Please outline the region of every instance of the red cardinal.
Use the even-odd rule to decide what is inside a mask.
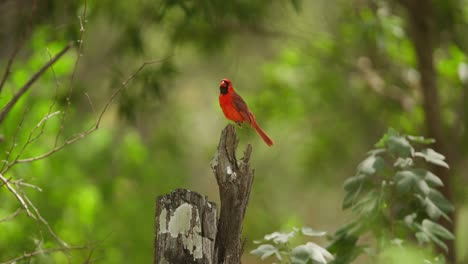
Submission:
[[[257,123],[253,114],[249,109],[247,105],[240,95],[235,92],[231,82],[229,79],[223,79],[220,85],[220,89],[219,102],[225,116],[229,119],[239,124],[246,122],[252,126],[268,146],[272,146],[274,142]]]

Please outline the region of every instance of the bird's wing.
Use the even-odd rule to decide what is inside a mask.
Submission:
[[[235,107],[237,111],[241,114],[244,119],[250,123],[252,122],[251,113],[247,105],[243,99],[237,94],[233,94],[232,97],[233,106]]]

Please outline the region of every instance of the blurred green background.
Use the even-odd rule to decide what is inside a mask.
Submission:
[[[35,72],[70,41],[75,41],[75,47],[41,77],[13,109],[0,127],[2,159],[11,161],[19,153],[23,159],[37,156],[52,149],[57,138],[59,143],[90,127],[115,90],[145,62],[158,60],[162,62],[145,66],[126,87],[106,112],[99,130],[41,161],[17,164],[3,174],[7,178],[22,179],[43,189],[22,188],[59,236],[71,245],[96,244],[91,258],[98,263],[150,263],[153,257],[154,198],[177,188],[186,188],[207,195],[211,201],[219,202],[217,186],[209,164],[215,153],[221,131],[227,123],[218,104],[219,85],[221,78],[229,78],[276,144],[269,149],[250,127],[239,129],[240,149],[250,142],[253,146],[252,162],[256,175],[244,226],[244,235],[247,239],[244,263],[262,263],[258,258],[247,253],[253,248],[252,241],[276,230],[288,231],[292,227],[309,226],[332,233],[350,217],[341,207],[344,180],[353,175],[358,164],[389,126],[412,135],[428,135],[417,59],[408,28],[409,19],[403,5],[387,0],[353,0],[203,1],[165,0],[112,1],[0,0],[0,68],[3,72],[15,47],[22,43],[0,98],[2,108]],[[436,72],[439,98],[440,127],[452,154],[450,174],[453,201],[456,207],[456,246],[459,263],[468,263],[468,193],[466,189],[468,155],[468,0],[433,0],[434,48],[433,59]],[[44,226],[36,223],[22,211],[15,219],[0,223],[0,263],[41,247],[46,248],[57,244]],[[12,213],[21,206],[5,187],[0,187],[0,219]],[[63,111],[48,120],[42,136],[21,153],[21,148],[34,128],[44,116],[55,111]],[[67,263],[67,254],[58,253],[39,257],[40,263]],[[82,263],[90,252],[72,251],[71,262]]]

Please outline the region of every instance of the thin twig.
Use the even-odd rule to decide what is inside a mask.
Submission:
[[[71,99],[73,92],[73,88],[74,88],[73,84],[78,66],[82,56],[83,42],[85,30],[84,25],[86,23],[87,9],[87,0],[84,1],[84,6],[82,14],[78,16],[80,24],[80,36],[78,41],[78,45],[77,58],[74,65],[73,70],[70,77],[69,88],[68,94],[66,98],[67,105],[63,113],[58,132],[55,137],[54,147],[57,147],[60,137],[63,131],[64,125],[65,120],[70,108],[71,104]]]
[[[19,208],[13,213],[7,216],[2,219],[0,219],[0,223],[2,222],[6,222],[11,220],[13,219],[21,213],[22,209],[21,207]]]
[[[23,35],[20,41],[16,44],[15,48],[9,58],[4,74],[0,83],[0,93],[1,93],[8,78],[11,72],[11,68],[15,59],[17,54],[23,45],[24,44],[27,33],[32,27],[33,18],[36,12],[37,8],[37,2],[38,1],[34,0],[30,6],[31,6],[31,13],[29,17],[28,24],[27,28],[24,31],[22,35]]]
[[[11,72],[11,68],[16,56],[22,45],[23,41],[21,41],[16,45],[14,50],[10,56],[4,73],[2,79],[0,83],[0,93],[1,93],[5,83],[9,76]]]
[[[126,86],[128,82],[135,78],[135,77],[142,69],[148,65],[150,65],[163,62],[170,58],[172,56],[169,56],[165,58],[160,60],[151,61],[145,62],[128,78],[123,82],[122,83],[123,86]]]
[[[16,143],[15,141],[8,155],[3,166],[1,173],[4,174],[13,166],[17,163],[17,161],[21,156],[28,146],[35,141],[43,134],[45,126],[45,122],[49,119],[61,113],[60,111],[57,111],[53,113],[50,113],[41,119],[38,124],[34,127],[30,133],[26,142],[18,153],[13,161],[9,162],[8,159],[11,154],[11,150],[12,152],[15,145],[16,147]],[[35,131],[40,127],[41,129],[37,135],[35,137],[34,135]]]
[[[26,114],[26,112],[29,110],[26,108],[24,110],[18,125],[13,136],[11,146],[9,150],[8,149],[7,154],[3,161],[2,170],[2,172],[0,173],[4,174],[9,166],[9,159],[13,152],[17,144],[16,142],[18,135],[22,128]]]
[[[36,206],[31,202],[27,196],[23,193],[23,196],[25,200],[29,205],[31,207],[32,207],[37,217],[38,218],[33,218],[37,221],[39,221],[46,226],[46,227],[49,232],[54,238],[57,242],[63,248],[69,248],[69,245],[60,238],[53,230],[49,224],[42,216]]]
[[[67,46],[66,46],[51,60],[47,63],[38,71],[34,74],[31,78],[13,97],[3,108],[0,113],[0,124],[2,123],[7,115],[16,103],[25,92],[27,92],[37,79],[42,76],[45,71],[59,59],[74,45],[71,41]]]
[[[13,181],[14,184],[18,186],[23,186],[31,188],[36,190],[40,192],[42,192],[42,188],[39,187],[39,186],[28,183],[23,180],[25,179],[21,179]]]
[[[31,212],[27,204],[23,198],[17,191],[10,183],[8,179],[6,179],[1,173],[0,175],[0,179],[11,193],[13,194],[20,203],[24,209],[25,209],[29,217],[36,219],[34,215]]]
[[[127,85],[131,80],[135,78],[137,74],[147,66],[152,64],[159,63],[167,59],[166,57],[165,59],[154,61],[145,62],[131,75],[126,80],[122,82],[122,86],[115,90],[108,101],[104,106],[94,124],[91,128],[76,135],[67,140],[62,144],[53,148],[47,152],[37,156],[29,158],[21,159],[16,160],[15,163],[26,163],[35,161],[43,159],[59,151],[68,145],[70,145],[84,138],[98,129],[101,123],[102,119],[108,108],[115,99]]]
[[[17,263],[22,260],[29,259],[39,255],[55,253],[56,252],[60,252],[74,250],[84,250],[89,249],[89,246],[71,246],[69,247],[60,247],[56,248],[42,249],[35,251],[27,253],[25,253],[21,256],[15,258],[1,263],[0,264],[10,264]]]

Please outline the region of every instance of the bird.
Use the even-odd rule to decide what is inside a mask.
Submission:
[[[238,125],[241,126],[244,122],[250,124],[255,130],[258,134],[268,146],[272,146],[275,143],[258,124],[253,113],[250,110],[245,102],[240,95],[237,94],[230,80],[225,78],[226,79],[222,79],[220,86],[220,91],[219,100],[220,106],[226,118],[233,121]]]

